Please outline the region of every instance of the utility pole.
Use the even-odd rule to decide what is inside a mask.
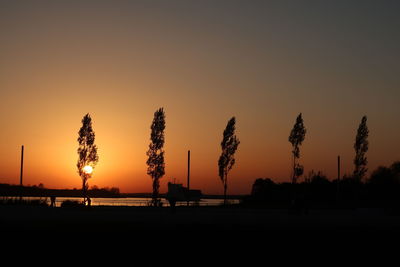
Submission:
[[[190,187],[190,150],[188,150],[188,155],[187,170],[187,188],[189,191]]]
[[[190,193],[189,189],[190,191],[190,150],[188,150],[188,155],[187,170],[187,187],[188,197],[187,206],[189,206]]]
[[[20,200],[22,200],[22,194],[23,178],[23,169],[24,153],[24,145],[22,145],[21,150],[21,158],[20,175]]]

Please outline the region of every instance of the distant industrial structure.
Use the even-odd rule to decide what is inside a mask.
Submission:
[[[188,201],[186,202],[195,201],[200,201],[202,195],[201,190],[191,190],[185,187],[184,188],[182,184],[177,184],[169,182],[168,183],[168,191],[166,195],[166,199],[169,201],[172,206],[175,205],[176,202],[181,201]]]
[[[183,187],[183,185],[174,183],[168,182],[168,191],[166,195],[166,198],[169,202],[171,206],[175,206],[176,202],[181,201],[186,201],[189,206],[189,201],[200,201],[202,195],[201,190],[192,189],[191,191],[190,186],[190,150],[188,150],[187,179],[187,187]]]

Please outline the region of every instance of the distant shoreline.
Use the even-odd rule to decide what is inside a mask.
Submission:
[[[82,193],[81,189],[50,189],[41,187],[33,186],[24,186],[5,184],[0,184],[0,197],[17,197],[22,195],[24,197],[49,197],[53,196],[58,197],[82,197]],[[122,193],[115,191],[117,190],[112,191],[112,188],[107,190],[108,189],[90,189],[88,193],[90,197],[97,198],[151,198],[153,194],[149,193]],[[206,194],[201,197],[203,199],[222,199],[225,197],[222,195]],[[227,195],[227,199],[241,199],[246,195]],[[160,198],[165,198],[165,194],[160,194]]]

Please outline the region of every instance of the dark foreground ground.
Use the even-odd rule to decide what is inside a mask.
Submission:
[[[290,260],[299,256],[306,259],[313,255],[325,255],[326,261],[351,257],[358,260],[379,255],[381,262],[391,255],[398,255],[400,240],[400,215],[396,213],[388,213],[378,209],[334,210],[311,210],[306,214],[295,214],[285,209],[255,209],[232,207],[178,207],[174,214],[169,208],[134,207],[55,208],[33,206],[0,206],[0,243],[11,249],[18,247],[43,250],[44,254],[53,250],[77,256],[92,251],[104,256],[114,252],[136,257],[143,255],[142,252],[153,252],[157,255],[163,254],[162,259],[191,255],[197,262],[206,261],[213,255],[218,258],[243,259],[251,260],[279,256],[281,261]],[[252,264],[244,266],[256,266]]]

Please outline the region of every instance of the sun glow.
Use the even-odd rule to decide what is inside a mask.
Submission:
[[[84,167],[83,170],[86,174],[91,174],[93,172],[93,168],[92,167],[87,165],[87,166]]]

